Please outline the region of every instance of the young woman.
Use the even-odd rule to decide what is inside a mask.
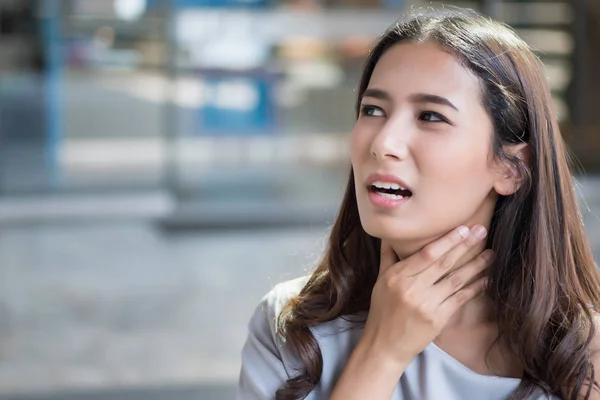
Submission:
[[[393,26],[381,37],[368,58],[358,92],[357,119],[351,140],[351,171],[344,199],[323,260],[311,276],[278,284],[261,302],[249,324],[249,335],[243,351],[238,399],[365,399],[442,400],[547,399],[600,399],[597,381],[600,359],[594,351],[600,346],[595,309],[600,306],[600,281],[578,209],[564,143],[560,134],[542,64],[527,45],[507,27],[476,14],[422,15]]]

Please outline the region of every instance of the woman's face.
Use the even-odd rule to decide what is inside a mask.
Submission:
[[[363,227],[368,234],[391,241],[400,256],[408,255],[459,225],[489,224],[497,196],[493,188],[499,172],[492,165],[490,151],[493,132],[492,122],[481,102],[481,89],[478,79],[458,62],[456,58],[434,43],[408,43],[397,44],[387,51],[378,62],[361,102],[361,112],[352,134],[351,155],[359,213]]]

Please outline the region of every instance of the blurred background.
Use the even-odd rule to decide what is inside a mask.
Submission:
[[[341,197],[348,170],[347,139],[353,124],[354,91],[368,49],[375,37],[409,9],[435,3],[407,0],[0,0],[0,399],[233,399],[248,318],[262,296],[277,282],[304,274],[318,259]],[[595,174],[600,171],[600,5],[597,0],[483,0],[470,2],[443,2],[476,9],[513,26],[538,52],[546,66],[565,138],[586,172],[577,175],[579,197],[596,256],[600,253],[600,181]]]

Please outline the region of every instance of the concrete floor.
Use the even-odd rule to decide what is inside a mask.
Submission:
[[[219,400],[234,399],[236,388],[235,384],[208,384],[204,385],[193,385],[167,386],[136,388],[124,388],[108,390],[104,389],[98,390],[73,390],[48,393],[44,393],[0,396],[0,400],[115,400]]]
[[[126,388],[107,390],[96,390],[80,391],[74,390],[50,393],[44,393],[21,395],[0,396],[0,400],[115,400],[219,400],[234,399],[236,388],[235,384],[208,384],[204,385],[190,385],[136,388]]]
[[[239,368],[239,354],[246,336],[246,324],[259,299],[277,282],[300,275],[313,261],[320,251],[327,228],[295,230],[185,233],[181,235],[165,234],[151,223],[130,221],[121,223],[72,224],[16,227],[0,231],[0,385],[0,394],[11,395],[33,393],[63,393],[78,390],[78,398],[97,389],[146,388],[141,391],[124,392],[130,399],[152,387],[167,385],[171,393],[205,393],[228,389],[235,385]]]

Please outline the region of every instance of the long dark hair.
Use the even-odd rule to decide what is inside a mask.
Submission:
[[[373,48],[366,63],[358,91],[357,108],[379,58],[392,46],[404,41],[436,43],[455,56],[460,63],[478,77],[482,88],[482,102],[492,119],[495,133],[492,143],[493,157],[510,163],[519,171],[524,180],[518,191],[511,196],[500,196],[494,211],[487,244],[498,256],[492,269],[487,292],[493,302],[500,336],[524,367],[523,379],[510,398],[524,400],[539,388],[564,398],[576,399],[578,394],[588,398],[596,385],[589,345],[595,333],[591,308],[600,309],[600,280],[586,236],[576,200],[567,151],[560,133],[542,63],[527,45],[509,27],[477,14],[452,11],[444,14],[421,15],[396,24],[386,31]],[[372,290],[378,275],[380,240],[367,234],[362,228],[359,218],[352,170],[346,192],[323,259],[298,295],[287,303],[278,319],[279,332],[304,365],[304,370],[288,381],[277,391],[276,400],[303,399],[319,384],[323,362],[319,347],[309,328],[316,324],[347,316],[364,315],[369,309]],[[530,156],[527,164],[503,151],[503,145],[528,143]]]

